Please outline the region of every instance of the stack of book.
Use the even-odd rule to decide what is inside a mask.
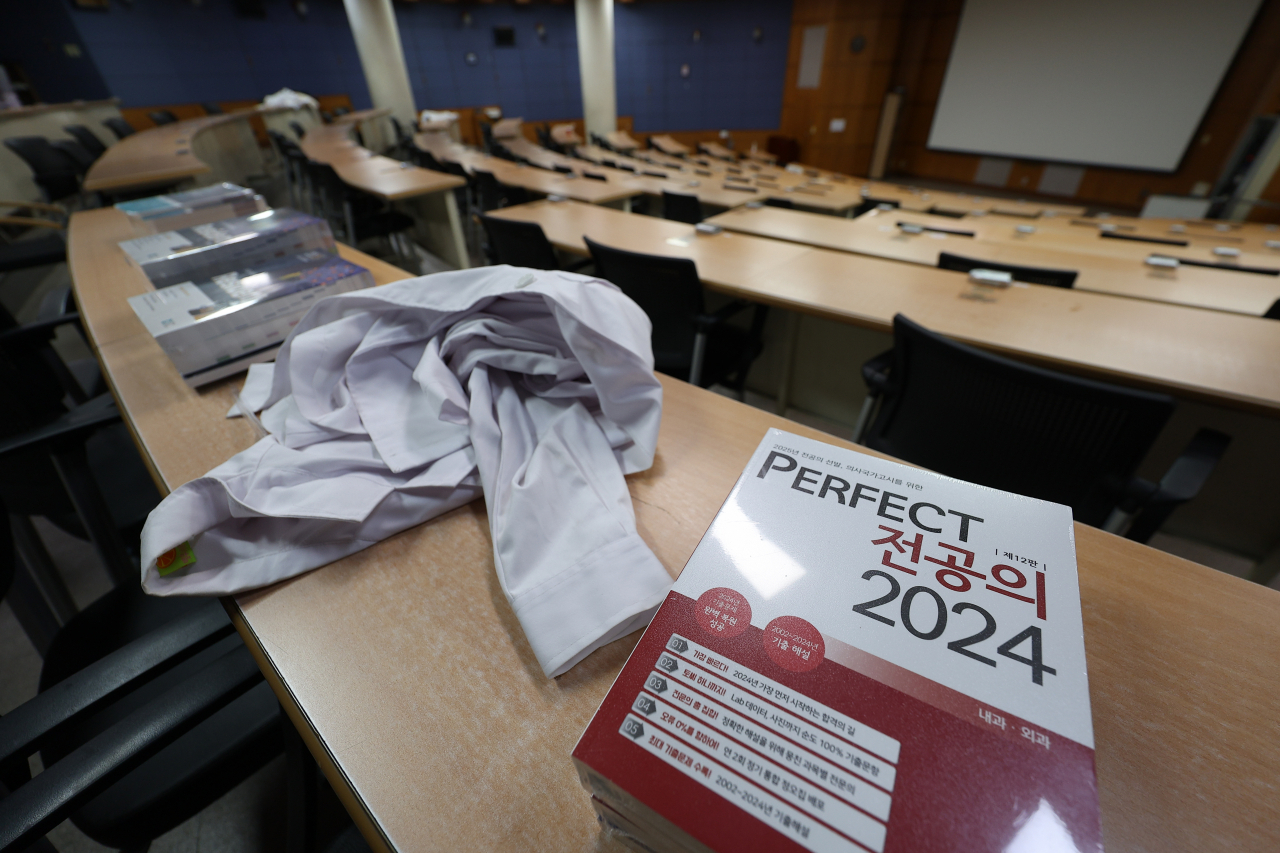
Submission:
[[[215,222],[230,218],[250,215],[268,209],[264,199],[252,190],[229,183],[221,183],[188,191],[161,195],[117,203],[114,207],[129,216],[137,234],[155,234]]]
[[[318,299],[375,285],[369,270],[339,258],[331,231],[324,220],[287,209],[278,209],[122,242],[120,247],[146,274],[155,290],[129,298],[130,306],[175,365],[186,383],[194,388],[245,369],[249,364],[271,360],[291,330]]]
[[[870,851],[874,853],[1102,851],[1092,729],[1071,511],[1066,507],[981,487],[770,429],[572,753],[601,824],[624,845],[642,851]]]
[[[281,208],[166,232],[121,242],[120,247],[143,271],[153,286],[159,288],[242,267],[264,264],[306,251],[321,250],[336,255],[336,243],[326,220],[285,208]]]

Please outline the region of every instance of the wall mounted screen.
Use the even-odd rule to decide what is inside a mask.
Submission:
[[[929,137],[929,148],[1053,161],[1167,171],[1175,170],[1250,24],[1261,0],[1017,0],[966,0]]]

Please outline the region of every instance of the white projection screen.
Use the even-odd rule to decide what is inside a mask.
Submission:
[[[966,0],[929,137],[928,148],[1051,161],[1166,171],[1175,170],[1260,4],[1260,0]]]

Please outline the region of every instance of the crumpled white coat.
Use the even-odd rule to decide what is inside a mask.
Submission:
[[[546,674],[559,675],[597,647],[646,625],[671,584],[668,574],[637,533],[625,475],[651,466],[661,417],[661,387],[653,374],[649,318],[611,283],[579,275],[500,266],[432,275],[323,299],[312,308],[283,344],[274,365],[255,365],[241,397],[261,418],[271,434],[206,475],[177,488],[152,513],[142,533],[142,586],[153,595],[227,594],[273,583],[343,557],[485,494],[498,578]],[[186,540],[193,544],[195,564],[161,578],[155,559]]]

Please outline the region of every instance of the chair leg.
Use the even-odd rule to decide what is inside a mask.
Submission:
[[[315,853],[317,846],[317,829],[318,769],[301,736],[286,717],[283,722],[286,760],[287,816],[286,837],[287,853]]]
[[[862,406],[856,423],[853,430],[852,441],[856,443],[862,443],[870,423],[872,414],[878,399],[876,395],[869,393],[866,397]]]
[[[707,332],[700,331],[695,335],[694,347],[688,380],[691,385],[700,386],[707,342]]]

